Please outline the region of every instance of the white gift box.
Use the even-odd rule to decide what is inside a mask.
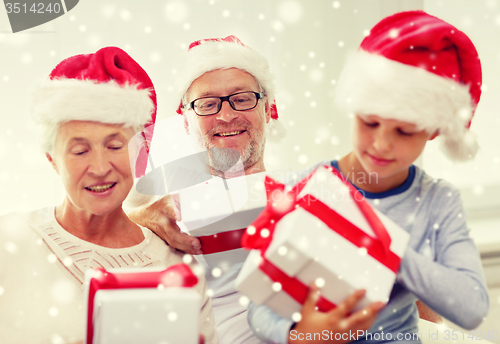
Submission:
[[[264,208],[266,203],[266,197],[264,185],[265,176],[270,175],[279,180],[285,179],[288,172],[279,171],[277,172],[265,172],[226,179],[214,177],[210,180],[191,187],[179,190],[178,196],[182,217],[182,221],[179,225],[182,230],[193,236],[200,237],[219,235],[237,230],[243,230],[252,223]],[[224,272],[231,265],[244,262],[248,254],[246,250],[239,248],[207,253],[197,257],[200,264],[206,269],[212,270],[217,267]],[[235,235],[238,239],[241,235]]]
[[[107,290],[97,290],[94,301],[94,329],[93,344],[123,344],[127,343],[134,344],[139,343],[143,344],[172,343],[190,343],[195,344],[199,342],[199,317],[201,298],[199,294],[191,288],[183,288],[174,287],[161,290],[153,288]]]
[[[183,264],[177,264],[166,269],[162,268],[123,269],[97,270],[90,269],[86,271],[84,284],[87,309],[87,325],[85,344],[128,344],[187,343],[192,344],[199,343],[199,321],[201,305],[201,295],[192,287],[197,283],[197,279],[188,266]]]
[[[326,167],[319,167],[296,198],[304,204],[282,217],[276,224],[271,243],[263,255],[265,259],[288,276],[296,279],[306,286],[314,282],[320,287],[321,295],[332,303],[337,305],[358,289],[366,289],[366,295],[356,306],[356,311],[376,301],[387,302],[394,283],[400,260],[403,256],[410,238],[409,234],[384,215],[368,205],[384,225],[391,240],[387,255],[391,263],[383,263],[372,256],[373,249],[358,246],[360,242],[368,242],[377,237],[367,220],[351,196],[362,197],[361,193],[352,193],[347,185]],[[236,288],[258,304],[264,303],[282,316],[290,318],[293,313],[300,311],[302,305],[284,291],[287,287],[269,277],[259,266],[263,261],[260,251],[255,250],[248,257],[236,281]],[[350,235],[359,231],[359,243],[355,244],[340,234],[342,230],[332,230],[326,223],[304,208],[319,208],[315,198],[330,208],[358,229],[349,231]],[[333,217],[328,213],[323,219],[328,222]]]

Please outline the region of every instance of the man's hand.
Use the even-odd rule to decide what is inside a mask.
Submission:
[[[198,239],[180,231],[180,228],[176,225],[176,220],[181,220],[180,211],[174,208],[174,203],[169,195],[167,195],[149,206],[135,211],[129,214],[129,218],[136,223],[148,228],[154,232],[172,247],[189,254],[202,254],[201,245]]]
[[[356,313],[350,314],[355,305],[362,299],[365,294],[365,290],[359,290],[352,294],[334,309],[326,313],[316,310],[316,304],[319,298],[319,293],[317,287],[312,285],[311,290],[301,312],[301,320],[298,322],[289,337],[289,343],[346,343],[352,341],[351,333],[357,333],[358,330],[366,330],[372,325],[376,318],[378,313],[385,305],[381,302],[374,303]],[[313,339],[314,333],[321,337],[325,330],[328,331],[329,340],[324,340],[306,341],[306,335],[309,334]],[[345,338],[340,340],[335,340],[335,333],[338,333],[337,338]]]

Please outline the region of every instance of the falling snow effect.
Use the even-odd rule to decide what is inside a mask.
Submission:
[[[249,304],[250,300],[245,296],[241,296],[239,299],[239,304],[245,307],[247,307]]]
[[[325,280],[322,278],[320,277],[315,280],[315,285],[319,288],[321,288],[325,286]]]
[[[183,262],[186,264],[191,264],[193,260],[193,259],[192,255],[188,254],[184,254],[183,257]]]
[[[322,55],[321,49],[316,46],[303,50],[297,50],[290,53],[291,57],[282,73],[299,74],[302,69],[304,78],[294,89],[285,82],[279,80],[279,89],[285,89],[292,94],[292,98],[295,102],[285,103],[287,112],[279,115],[290,128],[296,127],[297,133],[302,134],[302,139],[297,139],[298,135],[292,131],[291,150],[290,159],[282,161],[291,161],[292,169],[301,169],[324,158],[332,158],[350,146],[350,140],[349,135],[343,133],[349,128],[340,127],[336,119],[341,115],[324,106],[331,104],[331,100],[321,98],[326,91],[318,92],[318,87],[334,90],[338,74],[330,69],[332,65],[337,67],[340,62],[327,56]],[[472,126],[485,143],[481,147],[484,157],[480,157],[473,165],[479,165],[477,172],[472,172],[472,168],[466,167],[459,173],[455,173],[456,166],[442,166],[442,158],[437,150],[436,157],[424,158],[423,166],[427,170],[428,166],[434,168],[429,174],[439,176],[434,172],[443,173],[447,172],[462,183],[451,182],[462,185],[473,181],[477,184],[473,189],[474,194],[484,201],[488,190],[486,181],[498,181],[500,160],[496,151],[497,144],[491,145],[490,141],[495,137],[494,133],[498,131],[500,123],[493,121],[489,121],[485,116],[495,111],[489,111],[485,108],[478,110]],[[136,25],[136,31],[128,34],[131,38],[127,50],[138,55],[143,61],[149,61],[159,66],[164,65],[170,65],[171,61],[167,54],[177,54],[178,44],[169,52],[169,46],[165,44],[165,48],[153,53],[150,48],[144,50],[135,37],[144,37],[148,34],[154,39],[154,35],[162,31],[162,26],[156,25],[151,21],[135,23],[140,14],[130,8],[126,9],[119,2],[114,5],[103,4],[100,12],[95,12],[108,19],[114,19],[118,29],[121,24],[120,32],[125,32],[124,25],[131,26]],[[291,33],[292,29],[302,24],[313,26],[312,22],[306,20],[309,9],[298,1],[282,1],[275,4],[272,11],[267,11],[262,7],[252,15],[257,24],[269,27],[273,36],[268,33],[262,36],[264,42],[277,42],[283,45],[283,35]],[[184,39],[181,35],[188,34],[197,38],[203,36],[204,31],[197,34],[195,24],[201,19],[191,16],[197,12],[192,6],[192,2],[186,1],[168,1],[163,3],[163,13],[159,12],[164,22],[175,25],[175,33]],[[104,35],[96,35],[95,32],[102,32],[95,25],[94,21],[85,18],[83,14],[78,14],[78,18],[73,15],[64,20],[73,25],[74,32],[82,37],[81,50],[89,51],[109,42],[110,38]],[[489,0],[484,2],[486,10],[482,11],[480,19],[474,18],[472,13],[461,23],[463,15],[457,21],[457,25],[462,24],[469,30],[488,23],[490,32],[500,26],[500,14],[495,13],[498,9],[498,2]],[[328,122],[333,120],[333,126],[326,139],[318,140],[319,135],[315,127],[301,119],[307,111],[308,116],[313,116],[311,104],[315,101],[315,111],[329,114]],[[0,45],[8,50],[21,47],[28,47],[33,40],[32,35],[9,35],[0,33]],[[226,4],[227,9],[221,8],[219,2],[215,1],[197,3],[201,10],[215,8],[218,18],[226,20],[237,20],[238,10]],[[26,48],[26,52],[18,52],[17,57],[22,68],[39,65],[40,56]],[[12,143],[12,150],[1,151],[2,137],[9,143],[15,141],[19,134],[16,124],[12,124],[14,129],[8,137],[6,129],[0,131],[0,157],[8,159],[16,146]],[[340,1],[327,2],[328,10],[336,14],[350,15],[354,12],[348,2]],[[14,178],[19,177],[20,173],[13,169],[7,170],[0,170],[0,182],[14,184]],[[336,36],[334,41],[329,43],[334,49],[343,50],[353,47],[352,43],[344,37]],[[19,82],[20,74],[9,70],[7,75],[0,75],[2,82],[9,85]],[[318,74],[314,74],[321,58],[327,63],[322,78],[317,78]],[[277,55],[271,62],[276,69],[282,65],[275,62],[285,60],[285,56],[278,51],[273,51]],[[58,48],[54,50],[48,49],[43,53],[55,57],[52,62],[62,57],[61,52]],[[279,12],[279,7],[285,5],[300,8],[300,12],[291,10],[284,14]],[[4,245],[3,249],[12,254],[19,253],[19,247],[9,249]],[[306,89],[310,91],[309,100],[299,101]],[[500,51],[493,49],[497,57],[495,61],[500,61]],[[55,337],[54,343],[62,342],[62,337]],[[442,11],[448,11],[446,2],[443,2]],[[499,78],[488,73],[488,78],[498,80]],[[30,191],[25,195],[31,199],[34,194]],[[341,38],[345,46],[336,46]],[[370,32],[365,28],[362,32],[365,36]],[[251,39],[251,44],[255,44],[250,33],[246,33]],[[187,44],[183,43],[182,51],[187,50]],[[315,49],[313,58],[309,53],[311,49]],[[16,165],[23,165],[29,162],[24,160]],[[489,19],[482,19],[485,14],[489,14]],[[328,147],[320,146],[323,142],[328,143]],[[284,109],[278,101],[278,110]],[[169,103],[160,96],[164,105]],[[167,71],[166,79],[172,78]],[[150,30],[144,26],[151,23]],[[489,84],[491,94],[494,86]],[[33,73],[41,73],[41,70],[34,70]],[[488,96],[485,92],[483,96],[486,101]],[[411,217],[407,218],[413,222],[416,218]],[[477,33],[478,38],[486,35]],[[421,202],[418,196],[414,202]],[[25,178],[21,175],[20,181],[23,182]],[[257,49],[262,50],[261,46],[256,45]],[[274,50],[279,45],[273,45]],[[489,57],[484,57],[485,63]],[[299,112],[296,117],[294,111]],[[327,151],[320,151],[326,147]],[[461,212],[458,217],[463,218]],[[302,106],[300,111],[295,110]],[[364,9],[359,8],[360,13]],[[314,95],[312,99],[311,90]],[[185,21],[190,20],[191,24]]]
[[[278,17],[284,22],[288,24],[293,24],[299,21],[303,15],[303,11],[301,3],[297,1],[283,1],[278,7]]]
[[[212,269],[212,276],[216,278],[220,277],[222,273],[222,270],[220,268],[216,267],[217,268]]]
[[[180,23],[184,21],[188,16],[189,15],[189,11],[188,7],[185,2],[181,1],[172,1],[167,3],[165,7],[165,16],[168,21],[172,23]]]
[[[292,320],[295,322],[300,322],[302,318],[301,314],[297,312],[296,312],[292,314]]]

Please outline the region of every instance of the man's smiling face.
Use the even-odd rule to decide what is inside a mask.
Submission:
[[[239,111],[234,110],[227,101],[223,102],[220,110],[217,114],[206,116],[199,116],[191,109],[185,110],[185,125],[188,133],[194,135],[198,143],[205,148],[228,148],[236,150],[240,154],[245,170],[263,165],[263,156],[265,141],[265,125],[270,119],[269,107],[266,98],[258,101],[257,106],[251,110]],[[210,71],[204,74],[193,82],[187,92],[187,103],[199,98],[212,96],[217,97],[227,96],[235,93],[247,91],[260,92],[259,87],[254,77],[248,73],[235,68]],[[223,166],[225,162],[220,162]]]

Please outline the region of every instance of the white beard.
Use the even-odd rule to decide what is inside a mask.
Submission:
[[[256,164],[263,156],[265,141],[265,128],[255,128],[246,122],[240,122],[239,127],[244,129],[253,134],[248,143],[241,151],[229,148],[221,148],[214,145],[210,139],[213,135],[221,127],[214,127],[204,135],[202,134],[197,121],[189,121],[191,128],[190,132],[194,134],[197,147],[201,150],[207,150],[210,156],[210,161],[205,162],[210,166],[217,171],[222,172],[238,172],[242,169],[243,175],[245,170]]]

